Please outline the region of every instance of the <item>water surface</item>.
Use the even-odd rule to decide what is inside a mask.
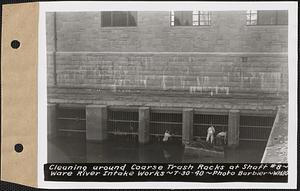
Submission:
[[[138,162],[145,163],[149,162],[166,163],[176,162],[205,163],[260,163],[267,142],[251,142],[241,141],[239,147],[235,149],[225,149],[225,157],[223,158],[206,156],[188,156],[184,155],[184,148],[180,143],[176,145],[176,143],[166,146],[160,142],[155,142],[144,145],[139,145],[131,140],[118,138],[110,139],[104,142],[86,142],[85,135],[73,135],[56,137],[48,140],[48,162],[76,163],[77,162],[93,162],[97,163],[112,162],[130,162],[134,163]]]

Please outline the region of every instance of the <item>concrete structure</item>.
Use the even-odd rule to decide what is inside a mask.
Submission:
[[[147,106],[139,109],[139,142],[144,143],[149,142],[149,126],[149,108],[157,107],[196,108],[229,112],[228,129],[228,144],[234,147],[238,145],[239,139],[239,112],[244,113],[249,111],[260,112],[271,112],[276,111],[277,106],[287,103],[286,99],[288,92],[288,57],[287,53],[288,41],[288,25],[271,25],[247,26],[246,11],[211,11],[210,26],[170,26],[170,12],[165,11],[155,12],[143,11],[137,13],[137,25],[128,27],[101,27],[101,12],[71,12],[47,13],[47,35],[48,97],[49,103],[62,103],[96,105]],[[104,108],[96,106],[87,106],[87,140],[105,140],[104,125]],[[192,138],[193,114],[192,110],[183,110],[183,123],[182,136],[183,142],[189,142]]]
[[[183,117],[182,134],[182,141],[185,145],[186,144],[192,141],[193,137],[193,109],[184,109],[183,112]]]
[[[150,138],[149,137],[149,125],[150,115],[150,111],[148,107],[140,107],[139,110],[139,120],[138,137],[139,143],[148,143]]]
[[[225,97],[242,94],[270,94],[275,96],[279,93],[287,93],[287,25],[272,26],[247,26],[245,12],[241,11],[232,12],[212,12],[211,26],[188,27],[170,27],[169,12],[138,12],[138,23],[136,27],[101,27],[101,12],[69,13],[48,13],[47,18],[48,82],[50,88],[54,83],[54,76],[56,76],[57,86],[77,87],[81,88],[86,87],[97,88],[103,91],[112,92],[121,92],[125,89],[134,93],[138,89],[146,90],[153,89],[162,92],[168,91],[172,94],[179,90],[187,97],[197,94],[215,97]]]
[[[102,141],[107,139],[107,107],[102,105],[88,105],[86,108],[86,139],[90,141]]]
[[[47,134],[48,138],[55,137],[57,134],[57,128],[56,111],[56,106],[57,108],[56,104],[48,104],[47,107]]]
[[[230,110],[229,112],[228,127],[228,131],[227,135],[228,141],[228,146],[233,147],[234,147],[238,146],[239,142],[239,135],[240,127],[239,129],[240,123],[239,121],[240,117],[240,112],[237,110]]]

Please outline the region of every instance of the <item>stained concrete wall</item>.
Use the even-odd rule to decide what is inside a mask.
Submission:
[[[287,72],[285,66],[287,59],[285,56],[276,55],[268,56],[249,56],[246,63],[240,61],[240,56],[210,55],[197,55],[169,54],[165,55],[155,54],[146,54],[140,55],[93,53],[61,53],[59,51],[56,55],[57,81],[58,85],[71,86],[71,87],[86,86],[108,89],[111,91],[116,91],[122,89],[152,89],[164,91],[165,90],[181,90],[188,94],[201,93],[208,93],[214,95],[230,95],[234,92],[241,91],[275,92],[287,91]]]
[[[166,11],[154,12],[138,12],[137,17],[137,27],[101,27],[101,12],[60,12],[56,13],[57,51],[68,52],[93,51],[91,52],[112,51],[142,52],[146,51],[165,52],[207,52],[278,52],[287,51],[287,32],[288,30],[287,26],[246,26],[246,11],[225,11],[212,12],[211,21],[211,26],[187,27],[170,27],[170,13]],[[47,24],[50,29],[53,22],[48,16],[49,21]],[[48,39],[52,39],[49,29],[49,35]]]
[[[101,27],[101,12],[78,13],[47,13],[48,86],[53,86],[56,78],[57,87],[80,88],[84,87],[95,88],[115,95],[116,92],[145,91],[161,92],[162,96],[166,91],[182,92],[181,96],[215,96],[231,97],[243,93],[248,94],[257,93],[261,95],[270,94],[274,97],[281,97],[286,94],[288,89],[287,60],[287,26],[246,26],[246,11],[234,11],[230,12],[212,12],[211,26],[189,27],[170,27],[169,12],[138,12],[138,23],[136,27]],[[144,99],[140,97],[136,99]]]

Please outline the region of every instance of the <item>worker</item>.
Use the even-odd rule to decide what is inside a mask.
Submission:
[[[168,142],[168,141],[171,136],[170,131],[168,130],[166,130],[164,134],[163,141],[164,143]]]
[[[217,144],[220,145],[225,145],[226,144],[227,136],[227,132],[226,131],[223,131],[219,132],[216,136]]]
[[[171,135],[170,131],[167,129],[164,134],[163,138],[162,142],[163,140],[163,144],[162,147],[164,158],[166,159],[166,163],[167,161],[168,163],[171,158],[172,157],[170,151],[170,144],[169,146],[170,140],[169,140],[171,136]]]
[[[212,145],[214,141],[214,139],[215,127],[214,129],[213,125],[212,125],[207,129],[207,133],[206,142],[210,142]]]

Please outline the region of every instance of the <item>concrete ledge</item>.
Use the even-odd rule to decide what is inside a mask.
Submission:
[[[64,99],[56,98],[49,98],[49,103],[62,104],[69,104],[69,105],[73,104],[88,105],[92,104],[99,105],[120,106],[133,106],[138,107],[142,106],[151,107],[157,107],[162,108],[160,107],[173,108],[192,108],[196,110],[199,109],[209,109],[215,111],[227,110],[225,112],[232,109],[243,111],[241,110],[248,110],[262,113],[268,112],[268,114],[272,113],[277,110],[277,105],[283,104],[281,103],[286,101],[284,100],[276,101],[271,99],[266,105],[262,102],[258,104],[257,99],[217,99],[208,98],[194,99],[196,100],[189,99],[189,103],[187,100],[176,100],[179,102],[170,102],[170,99],[166,99],[160,98],[160,101],[146,101],[128,100],[123,97],[123,100],[119,99],[109,100],[92,99],[88,99],[90,96],[86,96],[85,100],[83,99],[74,99],[74,94],[72,98],[68,99],[68,98],[65,94]]]
[[[247,56],[252,55],[258,56],[256,55],[263,55],[282,56],[282,55],[287,56],[288,54],[288,52],[202,52],[191,52],[193,51],[185,52],[179,51],[169,52],[165,52],[161,51],[157,52],[148,52],[144,51],[134,52],[116,51],[110,52],[112,51],[105,51],[101,52],[93,51],[70,51],[66,52],[62,51],[59,51],[58,54],[94,54],[105,55],[109,54],[118,55],[123,54],[130,55],[134,54],[133,55],[137,54],[140,55],[165,55],[239,55]]]
[[[276,117],[274,121],[273,125],[267,144],[264,154],[262,158],[262,163],[287,163],[288,161],[287,155],[288,151],[288,110],[287,106],[284,105],[279,107]]]

